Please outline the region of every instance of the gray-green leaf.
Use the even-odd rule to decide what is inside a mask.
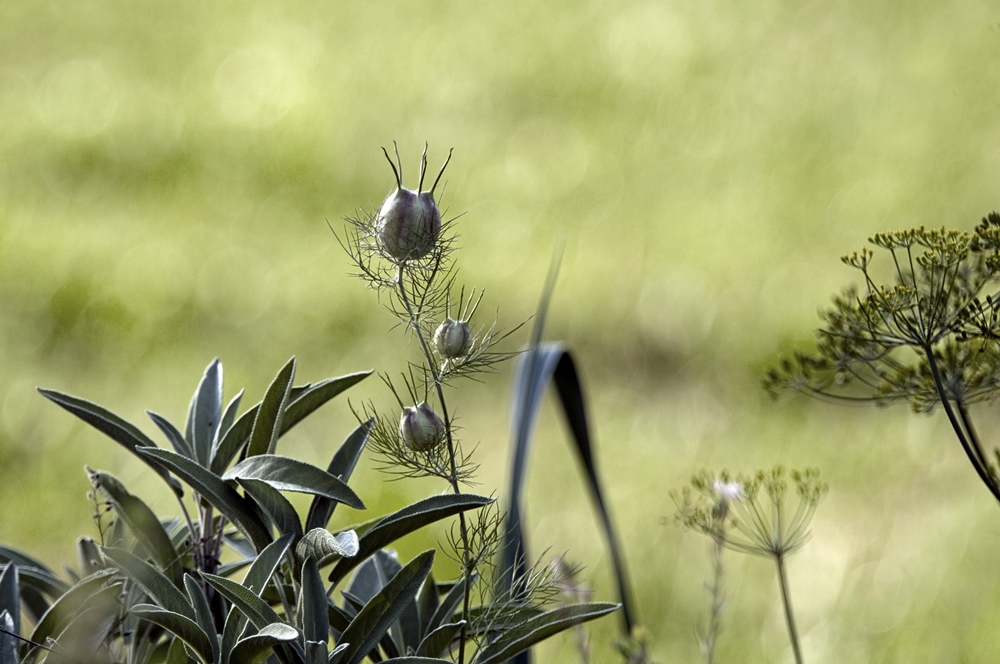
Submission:
[[[551,636],[580,623],[601,617],[619,609],[621,605],[610,603],[588,603],[557,608],[529,618],[518,625],[512,626],[497,639],[483,648],[476,659],[476,664],[500,664]]]
[[[279,372],[268,388],[258,408],[250,438],[250,442],[247,451],[247,458],[262,454],[274,454],[280,433],[285,408],[287,404],[295,373],[296,362],[293,356]]]
[[[299,542],[296,548],[296,553],[301,557],[312,557],[322,566],[328,558],[336,557],[352,557],[358,554],[359,548],[359,540],[355,531],[350,530],[334,535],[322,528],[315,528],[307,533]]]
[[[89,401],[53,390],[38,388],[39,393],[97,429],[135,454],[140,447],[156,447],[155,443],[136,427],[103,407]],[[183,496],[183,490],[181,486],[155,458],[138,455],[141,459],[162,477],[170,486],[176,495]]]
[[[132,607],[131,612],[135,616],[161,626],[180,638],[192,648],[206,662],[216,662],[214,650],[218,650],[218,645],[213,649],[209,637],[194,620],[178,613],[166,610],[152,604],[139,604]]]
[[[443,494],[419,501],[387,516],[360,537],[358,556],[341,559],[335,566],[327,579],[335,584],[345,577],[347,573],[375,552],[399,538],[424,526],[450,516],[467,510],[479,508],[492,503],[495,499],[469,494]]]
[[[365,509],[364,504],[351,488],[338,478],[315,466],[289,457],[269,454],[259,454],[255,456],[249,456],[231,469],[223,476],[223,480],[235,480],[243,478],[258,479],[266,482],[276,489],[318,495],[346,504],[356,509]]]
[[[266,527],[257,515],[251,505],[231,487],[215,474],[195,462],[176,453],[164,449],[147,447],[136,450],[141,456],[153,458],[159,463],[171,469],[197,491],[201,496],[215,507],[250,539],[258,551],[264,548],[272,539]]]
[[[344,659],[350,664],[358,664],[379,641],[408,603],[412,601],[430,570],[433,563],[434,550],[429,550],[418,555],[397,574],[366,604],[341,635],[341,642],[350,644],[345,652]]]

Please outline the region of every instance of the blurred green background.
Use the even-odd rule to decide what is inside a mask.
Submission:
[[[414,351],[360,281],[329,230],[358,208],[379,205],[393,179],[379,147],[398,140],[411,188],[424,140],[435,170],[454,146],[442,206],[459,220],[462,280],[487,292],[486,303],[508,327],[532,315],[557,235],[567,242],[547,335],[569,342],[587,379],[601,460],[654,658],[662,663],[700,661],[694,631],[707,614],[708,541],[673,527],[670,495],[699,468],[819,467],[832,487],[814,522],[813,539],[789,566],[807,662],[976,662],[1000,657],[997,547],[1000,516],[940,416],[912,416],[904,409],[843,409],[796,399],[774,404],[758,388],[759,373],[779,352],[810,340],[818,307],[854,276],[837,261],[876,231],[920,225],[970,228],[1000,201],[1000,8],[993,2],[734,2],[723,0],[512,3],[424,2],[11,2],[0,3],[0,539],[58,566],[73,559],[74,538],[93,534],[83,464],[111,471],[152,504],[169,511],[171,503],[143,465],[33,392],[40,385],[96,400],[154,433],[144,408],[180,422],[202,369],[216,355],[226,364],[228,397],[243,386],[254,401],[289,355],[298,356],[300,382],[370,368],[397,373]],[[528,500],[533,547],[580,562],[599,599],[611,599],[607,559],[557,416],[550,407],[542,420]],[[774,574],[767,560],[727,557],[727,605],[719,661],[790,662]],[[509,368],[479,384],[465,383],[455,395],[467,444],[479,443],[481,493],[503,491]],[[283,443],[283,452],[321,464],[355,425],[346,399],[338,399]],[[435,483],[384,483],[369,459],[358,474],[358,490],[375,514],[445,488]],[[591,626],[595,662],[613,662],[614,619]],[[539,662],[577,662],[572,636],[545,644]],[[351,403],[393,404],[380,383],[372,379],[351,391]],[[404,558],[436,542],[443,532],[430,531],[400,546]],[[984,439],[1000,439],[992,407],[978,413]]]

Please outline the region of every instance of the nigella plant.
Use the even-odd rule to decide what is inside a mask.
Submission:
[[[825,324],[816,331],[816,351],[787,358],[765,375],[764,386],[773,396],[791,389],[822,398],[845,401],[870,401],[881,404],[907,400],[916,412],[931,412],[940,404],[977,475],[996,499],[1000,501],[999,448],[986,449],[970,415],[970,405],[994,399],[1000,386],[1000,215],[992,211],[971,233],[957,230],[920,228],[874,235],[869,241],[871,246],[841,259],[862,274],[862,288],[852,287],[833,299],[833,306],[821,314]],[[876,249],[889,268],[887,281],[881,280],[875,264]]]
[[[361,210],[348,221],[346,237],[338,238],[357,269],[356,275],[379,293],[380,299],[420,350],[398,379],[384,372],[380,377],[395,398],[399,411],[387,414],[366,403],[358,419],[373,422],[369,445],[382,458],[384,471],[404,477],[435,477],[445,481],[453,494],[460,495],[477,470],[470,453],[464,450],[444,388],[459,377],[475,377],[516,354],[497,347],[518,328],[499,330],[495,321],[478,327],[472,322],[483,298],[482,291],[459,286],[452,257],[455,246],[454,219],[443,219],[434,194],[451,157],[451,151],[429,190],[423,190],[427,167],[427,146],[421,157],[417,190],[404,188],[402,161],[396,148],[394,161],[383,147],[396,184],[378,211]],[[493,591],[497,574],[511,574],[497,563],[502,529],[500,511],[491,506],[471,514],[457,513],[457,528],[447,537],[452,556],[460,566],[458,632],[453,635],[457,663],[503,661],[517,652],[510,644],[522,644],[530,631],[538,641],[545,629],[551,634],[614,609],[614,605],[593,604],[543,611],[542,604],[559,592],[550,568],[540,564],[518,582],[518,591],[499,598]],[[475,644],[475,655],[466,657],[469,642]],[[474,585],[477,589],[478,606],[472,607]]]
[[[397,186],[378,212],[357,218],[345,243],[364,277],[379,290],[422,350],[398,385],[383,374],[401,409],[385,417],[368,404],[360,423],[334,452],[326,469],[277,453],[283,435],[321,406],[369,375],[370,370],[296,386],[294,357],[280,369],[260,401],[241,412],[243,391],[224,402],[222,363],[209,363],[193,396],[183,427],[154,412],[148,414],[171,449],[163,448],[137,426],[89,400],[45,388],[41,394],[134,454],[172,490],[177,514],[165,519],[109,472],[87,469],[98,539],[82,538],[77,542],[79,564],[61,576],[30,555],[0,543],[0,664],[187,664],[261,664],[358,664],[362,662],[502,664],[552,635],[618,609],[614,603],[581,603],[548,608],[542,605],[559,592],[552,568],[540,565],[520,580],[510,598],[490,595],[494,578],[478,584],[476,607],[470,597],[477,578],[496,576],[502,529],[495,499],[460,490],[475,469],[462,449],[442,387],[458,376],[476,376],[512,354],[493,349],[506,335],[492,325],[477,331],[471,321],[483,294],[458,291],[449,258],[454,238],[434,199],[435,185],[423,192],[424,158],[417,192],[402,188],[401,163],[393,164]],[[348,484],[366,446],[380,452],[388,468],[404,476],[431,476],[445,479],[451,489],[347,528],[327,529],[336,507],[362,511],[366,505]],[[459,517],[442,548],[462,567],[459,581],[438,583],[431,574],[436,548],[403,562],[389,547],[398,539],[428,525]],[[310,510],[302,515],[284,495],[289,492],[311,495]]]

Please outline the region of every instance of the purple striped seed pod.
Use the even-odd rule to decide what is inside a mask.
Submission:
[[[445,425],[439,416],[424,401],[419,404],[405,409],[400,420],[399,430],[403,443],[412,450],[419,452],[425,452],[437,446],[444,440],[446,432]]]
[[[396,261],[416,260],[426,255],[433,249],[439,238],[441,226],[441,217],[440,212],[431,192],[417,192],[398,186],[395,191],[387,197],[378,214],[376,228],[379,247],[385,253]]]
[[[433,342],[440,356],[445,359],[452,360],[463,357],[469,352],[473,340],[470,328],[467,322],[454,320],[449,318],[438,326],[433,336]]]

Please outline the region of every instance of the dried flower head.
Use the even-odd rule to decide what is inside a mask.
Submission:
[[[754,476],[734,478],[725,471],[717,475],[703,472],[693,478],[690,486],[673,496],[678,508],[676,519],[682,525],[715,538],[731,549],[768,557],[783,557],[801,548],[809,538],[808,526],[817,506],[827,491],[827,485],[819,480],[818,470],[792,471],[791,476],[798,492],[798,503],[793,512],[789,512],[786,497],[787,483],[783,469],[779,466],[769,471],[758,471]]]

